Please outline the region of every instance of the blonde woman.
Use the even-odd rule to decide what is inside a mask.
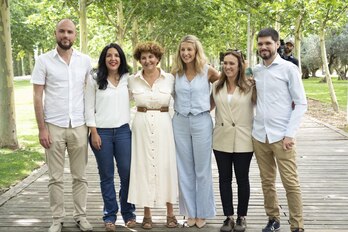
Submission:
[[[180,41],[174,63],[172,72],[175,76],[175,95],[173,125],[174,135],[176,148],[179,188],[179,199],[180,213],[184,215],[188,218],[187,223],[190,227],[196,225],[199,229],[206,225],[205,219],[215,217],[215,206],[213,192],[211,164],[212,144],[212,132],[213,126],[211,117],[209,112],[210,108],[210,84],[219,78],[219,74],[215,69],[208,65],[202,46],[198,38],[192,35],[187,35]]]

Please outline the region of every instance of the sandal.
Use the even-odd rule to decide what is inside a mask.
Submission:
[[[166,227],[170,228],[174,228],[178,226],[178,222],[175,216],[167,216],[167,218]]]
[[[151,217],[149,218],[144,217],[142,223],[142,228],[145,229],[152,229],[152,223],[153,225]]]

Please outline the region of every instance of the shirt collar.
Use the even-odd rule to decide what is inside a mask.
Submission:
[[[274,65],[277,65],[281,63],[283,59],[281,58],[279,54],[277,54],[276,57],[270,65],[268,66],[265,65],[263,59],[261,62],[262,66],[266,67],[270,67]]]
[[[144,80],[144,78],[142,74],[143,73],[143,69],[142,69],[135,74],[135,78],[140,78]],[[164,70],[163,70],[160,68],[159,67],[160,73],[160,79],[161,77],[164,78],[165,77],[165,73]]]
[[[53,55],[52,53],[53,57],[55,57],[59,55],[59,54],[57,50],[57,46],[53,51]],[[76,52],[78,51],[72,48],[72,56],[80,55],[78,54],[80,53]]]

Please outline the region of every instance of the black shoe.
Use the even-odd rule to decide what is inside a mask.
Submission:
[[[232,232],[234,228],[235,223],[233,219],[232,217],[232,219],[229,217],[227,217],[224,222],[221,228],[220,227],[220,232]]]
[[[244,232],[247,226],[245,217],[238,217],[236,221],[236,224],[234,228],[234,232]]]
[[[280,223],[274,219],[270,219],[272,220],[269,220],[265,228],[262,229],[262,232],[272,232],[280,230]]]

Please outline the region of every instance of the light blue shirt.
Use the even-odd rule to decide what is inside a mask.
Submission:
[[[174,110],[182,115],[187,116],[191,113],[191,114],[196,115],[210,110],[210,84],[208,78],[208,72],[209,66],[205,65],[203,72],[198,74],[190,81],[189,81],[184,73],[181,77],[177,73],[175,80]]]
[[[253,70],[254,78],[256,82],[257,96],[256,114],[254,118],[252,136],[257,140],[261,142],[266,142],[266,136],[270,144],[281,140],[285,137],[289,137],[294,138],[297,131],[300,125],[301,120],[307,109],[307,102],[305,93],[298,67],[292,63],[283,59],[278,54],[272,64],[266,67],[263,63],[256,65]],[[292,102],[294,102],[296,108],[292,109]]]

